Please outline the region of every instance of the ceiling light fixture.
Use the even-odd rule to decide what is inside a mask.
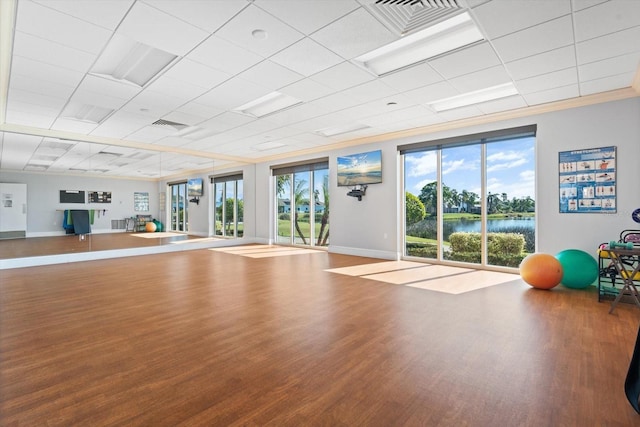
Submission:
[[[252,101],[234,109],[233,111],[252,116],[257,118],[294,106],[303,102],[295,98],[276,91]]]
[[[345,125],[328,128],[317,130],[316,133],[326,137],[338,135],[351,132],[368,128],[370,128],[370,126],[359,123],[354,123]]]
[[[147,45],[116,34],[110,41],[89,73],[91,74],[133,84],[139,87],[143,87],[177,58],[177,56],[165,51]]]
[[[70,119],[93,124],[99,124],[106,118],[116,110],[107,108],[84,104],[76,104],[72,103],[67,106],[62,115],[63,118]]]
[[[480,103],[516,95],[519,93],[512,82],[503,84],[447,98],[427,104],[436,111],[439,112]]]
[[[355,63],[378,76],[415,64],[484,39],[482,34],[468,13],[464,12],[444,21],[438,23],[423,30],[404,37],[396,41],[354,59]]]

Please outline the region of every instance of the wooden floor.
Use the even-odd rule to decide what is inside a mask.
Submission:
[[[82,237],[75,235],[69,235],[12,239],[0,239],[0,259],[6,259],[39,256],[78,253],[109,250],[164,245],[169,243],[198,238],[199,237],[185,234],[171,237],[159,238],[144,238],[136,237],[136,233],[106,233],[102,234],[89,234]]]
[[[256,259],[207,249],[184,252],[0,271],[0,426],[99,426],[112,425],[145,426],[581,426],[638,426],[640,419],[625,399],[623,385],[640,318],[640,309],[623,303],[610,315],[608,302],[598,303],[595,292],[559,287],[551,291],[534,290],[519,280],[457,295],[453,295],[325,271],[324,270],[381,261],[322,252]]]

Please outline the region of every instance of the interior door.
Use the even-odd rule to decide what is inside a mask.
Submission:
[[[26,237],[27,223],[27,185],[20,183],[0,183],[0,238],[15,238]]]

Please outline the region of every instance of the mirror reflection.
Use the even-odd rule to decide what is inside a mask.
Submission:
[[[189,226],[189,212],[195,210],[207,211],[209,180],[215,165],[213,159],[176,153],[66,140],[48,137],[2,132],[0,139],[0,195],[2,207],[0,226],[0,259],[6,259],[77,253],[190,243],[203,240],[210,237],[206,226],[196,230]],[[202,181],[202,197],[190,197],[186,191],[188,180]],[[184,193],[172,194],[172,189],[185,186]]]

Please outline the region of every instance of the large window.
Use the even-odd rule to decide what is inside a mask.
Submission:
[[[243,176],[239,173],[234,175],[222,176],[212,178],[214,189],[214,216],[215,221],[214,234],[217,236],[229,237],[234,238],[243,236],[243,215],[244,211],[243,194]]]
[[[497,267],[517,267],[524,256],[535,251],[535,127],[532,126],[400,147],[403,161],[405,200],[404,220],[405,256]]]
[[[272,169],[275,186],[275,215],[274,234],[276,243],[312,246],[329,246],[329,219],[328,162],[324,160],[308,163],[276,167]]]

